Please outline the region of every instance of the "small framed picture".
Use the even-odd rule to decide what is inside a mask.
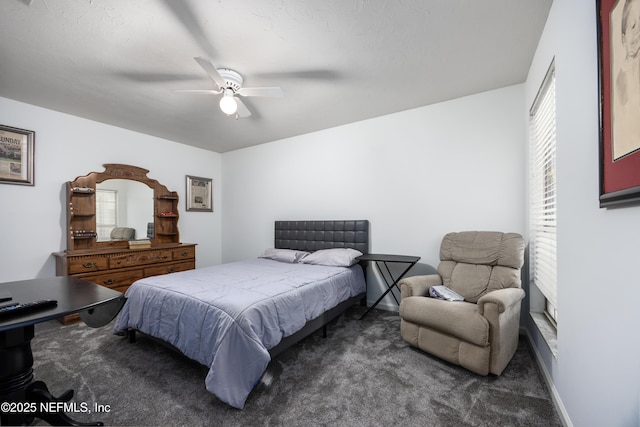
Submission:
[[[35,132],[27,130],[0,125],[0,183],[11,184],[25,185],[34,186],[34,146]]]
[[[212,179],[186,175],[186,210],[189,211],[213,212],[213,200]]]

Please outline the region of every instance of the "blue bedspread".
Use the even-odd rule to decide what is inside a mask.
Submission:
[[[268,350],[278,344],[281,339],[298,331],[310,320],[347,299],[364,292],[366,288],[363,272],[359,265],[348,268],[286,263],[260,258],[141,279],[134,283],[126,293],[127,300],[115,323],[114,334],[132,328],[170,343],[190,358],[210,368],[205,381],[207,389],[223,401],[237,408],[243,408],[249,394],[263,374],[270,360]]]

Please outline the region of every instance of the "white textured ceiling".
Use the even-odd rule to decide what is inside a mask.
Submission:
[[[552,0],[92,0],[0,0],[0,96],[218,152],[224,152],[524,82]],[[235,69],[245,77],[245,86],[280,86],[285,92],[284,98],[243,98],[253,116],[238,120],[225,116],[218,108],[218,96],[176,93],[175,89],[214,89],[213,83],[194,59],[195,55],[209,57],[216,66]]]

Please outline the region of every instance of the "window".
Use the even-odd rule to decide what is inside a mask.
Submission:
[[[97,211],[96,222],[98,240],[110,240],[110,234],[112,229],[117,226],[117,191],[113,190],[108,190],[96,189],[96,213]]]
[[[557,279],[556,230],[557,226],[556,191],[556,116],[555,93],[555,69],[552,63],[530,111],[531,177],[531,204],[530,217],[531,237],[530,248],[533,283],[545,297],[545,313],[555,326],[557,319]]]

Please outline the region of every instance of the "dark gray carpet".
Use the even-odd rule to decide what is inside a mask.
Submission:
[[[59,395],[71,387],[76,391],[73,401],[93,407],[95,403],[109,406],[110,412],[69,414],[79,421],[100,420],[106,425],[219,426],[299,426],[316,425],[339,426],[562,426],[524,336],[514,358],[501,376],[482,377],[411,348],[399,337],[399,314],[375,309],[362,321],[358,320],[364,308],[356,306],[330,324],[328,339],[315,334],[283,353],[272,361],[263,380],[252,392],[243,411],[231,408],[206,391],[203,383],[208,369],[146,337],[140,337],[135,344],[111,334],[111,325],[96,330],[81,324],[65,326],[52,322],[37,325],[33,345],[35,379],[46,381],[53,395]]]

